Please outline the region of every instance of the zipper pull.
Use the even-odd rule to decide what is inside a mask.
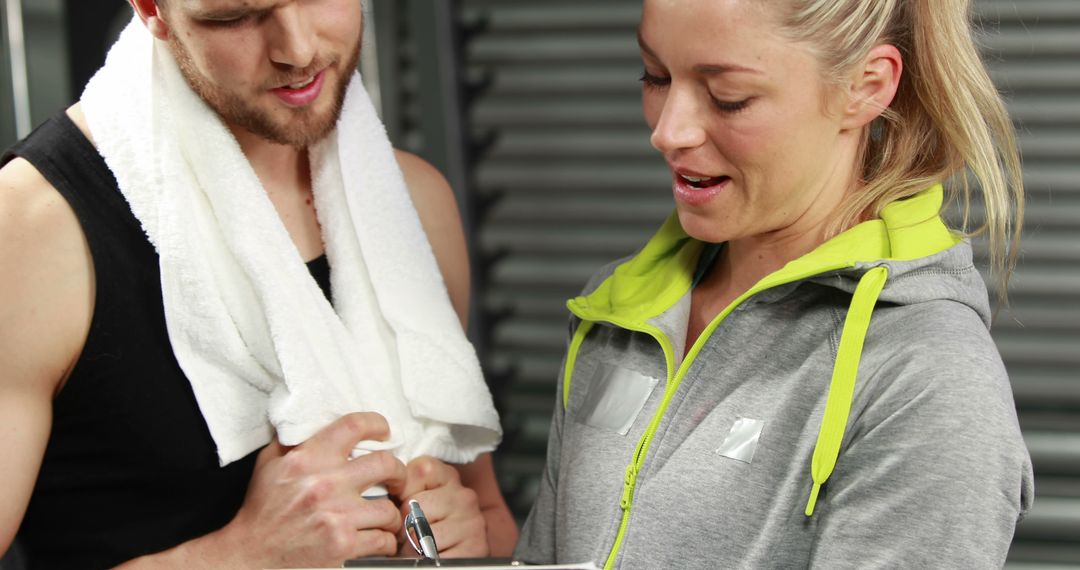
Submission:
[[[636,478],[638,473],[636,463],[632,463],[626,468],[624,479],[624,489],[620,503],[621,508],[625,511],[629,509],[631,505],[633,492],[636,484]]]

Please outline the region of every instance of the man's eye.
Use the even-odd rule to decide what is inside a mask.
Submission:
[[[217,18],[207,19],[203,21],[204,24],[212,27],[223,28],[232,28],[239,27],[252,22],[254,17],[250,15],[242,15],[242,16],[223,18]]]

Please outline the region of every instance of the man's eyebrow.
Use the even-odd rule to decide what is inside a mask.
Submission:
[[[763,74],[761,70],[733,63],[702,63],[696,64],[693,68],[693,72],[703,75],[717,75],[732,72],[742,72],[758,74]],[[640,49],[648,55],[655,59],[660,59],[655,52],[645,41],[639,28],[637,35],[637,39]]]
[[[221,21],[235,19],[250,16],[259,16],[270,11],[270,8],[258,8],[250,6],[238,6],[240,7],[199,10],[194,11],[189,15],[194,19],[212,21]]]

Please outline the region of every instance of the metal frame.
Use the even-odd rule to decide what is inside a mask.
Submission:
[[[17,138],[21,139],[30,133],[32,124],[25,40],[25,31],[21,0],[3,0],[5,12],[4,22],[5,26],[4,35],[6,39],[9,56],[9,65],[12,90],[14,118]]]

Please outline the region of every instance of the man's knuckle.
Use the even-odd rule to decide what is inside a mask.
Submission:
[[[354,433],[366,437],[370,435],[377,435],[388,431],[389,427],[384,417],[376,413],[370,412],[355,412],[344,416],[347,420],[349,428]]]
[[[396,538],[394,534],[387,532],[379,534],[381,535],[383,544],[381,550],[382,553],[389,555],[396,553],[398,546]]]
[[[463,487],[461,493],[461,501],[463,502],[463,506],[468,509],[477,509],[479,506],[479,497],[475,490],[468,487]]]
[[[314,533],[324,541],[331,542],[338,525],[338,515],[328,510],[318,510],[308,516],[307,518]]]
[[[357,533],[353,540],[358,552],[363,555],[382,554],[393,554],[396,550],[396,542],[389,533],[372,530]],[[393,550],[387,550],[391,541],[394,545]]]
[[[372,454],[375,462],[375,467],[381,475],[389,475],[395,472],[400,464],[399,460],[394,457],[392,453],[385,451],[380,451]]]
[[[281,458],[284,472],[289,475],[297,475],[305,473],[309,471],[312,460],[309,453],[304,448],[295,448]]]
[[[342,422],[345,428],[352,434],[360,434],[365,432],[367,428],[367,421],[363,414],[357,413],[353,413],[347,415],[342,418]]]
[[[419,459],[415,462],[415,471],[418,476],[423,479],[426,479],[432,476],[436,471],[437,466],[431,458],[426,456]]]
[[[342,559],[351,557],[355,552],[356,543],[354,530],[335,525],[330,531],[327,547],[334,553],[333,557]]]
[[[322,503],[333,494],[335,486],[333,482],[325,478],[319,477],[308,477],[303,484],[303,489],[301,495],[301,501],[304,506],[310,508],[315,508]],[[319,513],[323,516],[327,513]]]
[[[379,501],[383,504],[378,505],[378,510],[376,515],[379,520],[379,526],[386,528],[396,528],[401,526],[402,520],[401,512],[391,501]]]

